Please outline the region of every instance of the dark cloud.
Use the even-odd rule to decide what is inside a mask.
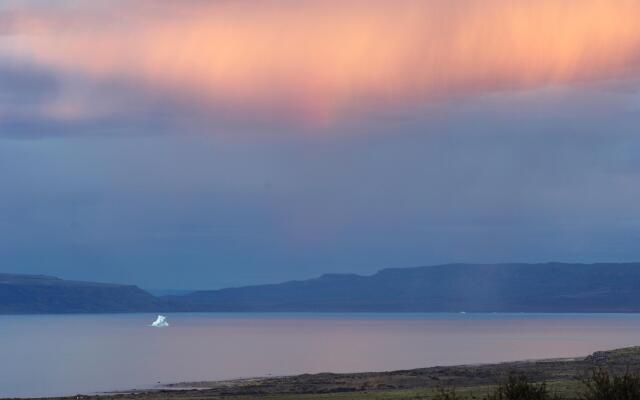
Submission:
[[[363,119],[305,132],[265,132],[259,128],[239,134],[206,134],[206,123],[191,131],[190,122],[166,114],[154,125],[147,124],[154,112],[131,114],[120,122],[137,134],[88,136],[77,133],[52,140],[19,141],[0,139],[0,186],[11,189],[0,197],[0,257],[21,272],[46,272],[76,278],[134,282],[149,287],[213,287],[309,277],[325,272],[372,272],[378,268],[455,261],[621,261],[638,259],[637,242],[640,225],[639,140],[636,129],[640,115],[629,110],[628,94],[554,90],[540,93],[495,96],[432,106],[406,113],[402,118]],[[81,129],[92,131],[117,122],[97,120]],[[146,129],[155,129],[169,134],[147,134]]]
[[[637,261],[640,226],[640,135],[640,99],[637,81],[625,80],[457,98],[447,101],[368,109],[315,126],[281,116],[209,101],[191,93],[186,96],[122,78],[117,80],[25,64],[5,56],[0,59],[0,256],[6,271],[54,274],[69,278],[130,282],[150,287],[205,288],[309,277],[326,272],[369,273],[384,267],[459,261],[480,262],[523,261]]]
[[[0,110],[6,110],[12,107],[17,107],[36,106],[52,99],[58,95],[60,88],[57,79],[55,75],[47,71],[22,64],[4,61],[0,57]]]
[[[230,131],[247,132],[304,129],[300,121],[287,121],[283,114],[257,113],[253,114],[224,105],[208,103],[194,96],[180,96],[157,88],[123,80],[107,80],[63,73],[9,60],[0,59],[0,138],[32,140],[79,135],[85,136],[152,135],[184,133],[224,134]]]

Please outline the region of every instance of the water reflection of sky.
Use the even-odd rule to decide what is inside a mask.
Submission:
[[[167,314],[170,327],[156,330],[148,325],[157,316],[150,314],[129,315],[43,316],[0,316],[3,328],[0,338],[0,356],[13,362],[0,364],[0,395],[48,395],[146,387],[159,381],[166,382],[319,372],[341,372],[403,369],[439,365],[587,355],[594,351],[636,345],[640,321],[640,315],[588,314],[581,315],[547,314],[502,314],[342,315],[291,314],[287,315]]]

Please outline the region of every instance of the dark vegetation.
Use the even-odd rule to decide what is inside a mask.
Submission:
[[[224,311],[235,312],[500,312],[640,312],[640,264],[550,264],[455,264],[429,267],[386,269],[370,276],[331,274],[314,279],[277,284],[194,292],[184,295],[154,296],[135,286],[66,281],[54,277],[0,274],[0,313],[170,312]]]
[[[539,383],[533,383],[524,375],[514,373],[510,373],[505,382],[499,384],[488,393],[481,397],[477,397],[471,394],[472,399],[491,400],[562,400],[559,396],[553,394],[549,391],[545,382]],[[456,389],[439,389],[433,397],[434,400],[461,400],[463,397],[458,395]]]
[[[524,375],[520,375],[513,373],[508,376],[507,381],[497,386],[497,387],[493,392],[486,396],[486,400],[559,400],[560,398],[556,395],[550,393],[545,382],[538,384],[530,382],[528,378]]]
[[[472,394],[472,399],[491,400],[563,400],[558,395],[553,394],[549,391],[545,382],[539,383],[532,383],[525,375],[514,373],[510,373],[505,382],[499,384],[488,393],[479,398]],[[434,397],[434,400],[460,400],[463,398],[458,395],[455,389],[440,389]]]
[[[628,371],[620,375],[612,375],[607,369],[599,369],[594,371],[591,377],[584,380],[585,389],[581,397],[584,400],[631,400],[640,399],[640,374]]]
[[[582,380],[583,386],[582,388],[566,397],[561,396],[549,390],[546,382],[538,383],[531,382],[527,376],[522,374],[511,373],[504,382],[497,385],[482,397],[469,396],[473,399],[490,400],[559,400],[570,399],[591,400],[640,400],[640,374],[628,372],[618,375],[612,374],[606,369],[600,368],[593,371],[589,377]],[[433,400],[460,400],[464,397],[459,395],[455,389],[439,389],[433,397]]]

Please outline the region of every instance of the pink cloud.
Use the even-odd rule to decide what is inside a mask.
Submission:
[[[419,102],[505,90],[518,90],[640,75],[640,2],[633,0],[464,0],[459,2],[412,0],[246,0],[230,2],[144,2],[88,3],[84,8],[16,9],[11,27],[14,35],[9,51],[13,56],[68,73],[77,73],[100,79],[132,81],[177,96],[197,99],[206,106],[215,104],[266,113],[288,113],[291,118],[322,121],[356,109]]]

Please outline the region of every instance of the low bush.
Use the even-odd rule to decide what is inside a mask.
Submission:
[[[583,381],[585,389],[581,395],[581,399],[586,400],[640,400],[640,374],[627,372],[621,375],[613,375],[604,369],[599,369],[593,371],[591,376]]]
[[[456,389],[446,388],[440,388],[437,392],[433,399],[434,400],[462,400],[458,396],[456,391],[454,390]]]
[[[498,386],[493,392],[485,397],[486,400],[559,400],[559,397],[549,392],[545,383],[536,384],[529,381],[529,379],[524,375],[514,374],[510,374],[506,381]]]
[[[590,376],[582,380],[584,388],[577,396],[581,400],[640,400],[640,373],[627,372],[619,375],[613,374],[605,369],[593,370]],[[523,374],[510,374],[506,380],[500,384],[489,394],[480,398],[484,400],[563,400],[558,395],[549,391],[546,383],[533,383]],[[451,388],[447,389],[442,388],[437,391],[432,400],[460,400],[467,397],[458,395],[455,389]],[[479,399],[471,395],[471,399]],[[571,396],[571,400],[577,397]]]

